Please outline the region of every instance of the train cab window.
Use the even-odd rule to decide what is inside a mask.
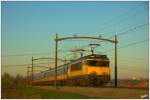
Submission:
[[[100,66],[105,67],[109,67],[109,62],[107,61],[101,61],[100,64]]]
[[[104,67],[109,67],[109,61],[98,61],[92,60],[88,60],[87,63],[87,65],[91,66]]]
[[[94,66],[98,66],[98,61],[92,60],[88,60],[87,63],[87,65]]]

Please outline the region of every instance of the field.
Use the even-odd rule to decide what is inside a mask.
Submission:
[[[19,75],[18,75],[15,77],[10,76],[9,74],[5,73],[2,77],[1,98],[4,98],[9,99],[7,98],[16,99],[29,99],[27,98],[34,99],[34,98],[41,99],[60,99],[58,98],[65,99],[98,99],[103,98],[112,99],[121,98],[119,99],[136,98],[148,98],[149,88],[149,81],[148,79],[136,81],[130,80],[118,80],[118,87],[116,88],[112,87],[114,83],[113,83],[114,81],[113,80],[108,83],[105,87],[88,87],[70,86],[58,86],[58,89],[57,89],[53,86],[32,86],[32,87],[28,84],[27,83],[27,79]]]
[[[92,97],[96,98],[111,99],[122,99],[120,98],[128,99],[132,99],[143,98],[145,96],[147,99],[148,97],[149,92],[148,89],[144,89],[130,88],[123,88],[119,87],[121,88],[105,87],[74,87],[70,86],[72,87],[64,86],[59,86],[59,89],[56,89],[56,88],[52,86],[51,87],[49,86],[44,87],[46,86],[40,87],[42,86],[36,88],[43,89],[54,91],[58,91],[70,93],[74,93],[90,97],[90,98],[94,98]]]
[[[2,99],[72,99],[70,98],[79,99],[90,99],[91,97],[86,96],[73,93],[68,93],[60,91],[55,91],[42,89],[38,89],[34,87],[24,87],[16,89],[11,89],[3,90],[1,96],[2,94]]]
[[[108,88],[100,87],[102,88],[92,87],[73,87],[63,86],[59,86],[59,89],[54,88],[56,87],[50,86],[39,86],[35,87],[27,87],[15,89],[13,89],[2,91],[2,98],[9,98],[14,99],[12,98],[19,99],[29,99],[27,98],[34,99],[32,98],[39,99],[101,99],[99,98],[108,99],[122,98],[129,99],[129,98],[132,99],[141,98],[141,96],[148,95],[148,90],[142,89],[138,89],[120,88]],[[146,98],[148,98],[147,96]]]

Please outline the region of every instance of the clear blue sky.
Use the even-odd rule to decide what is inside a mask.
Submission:
[[[132,76],[143,77],[148,77],[148,40],[138,44],[131,46],[126,46],[127,45],[135,42],[142,41],[148,38],[148,2],[136,2],[138,1],[130,2],[93,2],[30,2],[8,2],[10,1],[4,2],[3,0],[2,5],[2,65],[10,65],[27,64],[31,63],[31,57],[54,57],[54,45],[55,47],[54,39],[56,32],[61,36],[70,36],[74,34],[77,34],[81,36],[97,36],[101,35],[107,38],[115,34],[118,34],[134,27],[139,26],[135,29],[129,31],[123,35],[118,36],[119,43],[119,47],[126,47],[118,49],[118,72],[119,78],[131,78]],[[62,49],[78,47],[83,47],[81,46],[96,41],[92,41],[64,41],[60,47]],[[2,72],[8,72],[14,75],[20,73],[26,76],[26,67],[24,66],[22,67],[8,67],[2,68]],[[113,48],[110,44],[99,42],[102,44],[107,44],[107,45],[97,48],[96,51],[105,52],[109,57],[111,61],[112,75],[113,79],[113,51],[107,52],[106,51]],[[71,53],[60,52],[59,55],[63,56],[67,54],[71,56]],[[23,56],[12,56],[14,55],[25,55]],[[31,55],[34,54],[40,54],[42,55]]]

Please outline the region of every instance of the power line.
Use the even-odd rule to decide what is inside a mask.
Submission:
[[[2,55],[2,57],[6,57],[15,56],[23,56],[36,55],[40,55],[47,54],[51,54],[49,53],[38,53],[36,54],[22,54],[10,55]]]
[[[139,63],[135,62],[130,63],[132,62],[123,62],[119,61],[118,65],[122,65],[123,63],[123,66],[130,67],[135,67],[136,69],[136,67],[141,65],[144,66],[145,64],[145,66],[149,63],[146,63],[142,62],[144,63],[138,62]],[[130,65],[132,66],[127,66]],[[136,65],[138,66],[135,66]]]
[[[124,35],[126,35],[123,33],[127,33],[126,34],[131,31],[136,30],[138,28],[144,27],[144,26],[148,25],[148,23],[144,23],[146,24],[139,25],[135,27],[129,29],[123,32],[118,33],[117,36]]]
[[[111,19],[112,20],[109,20],[106,22],[100,25],[102,26],[106,24],[111,22],[111,24],[109,26],[113,23],[113,25],[115,21],[117,22],[119,22],[115,20],[119,20],[119,19],[123,17],[121,16],[126,16],[128,12],[128,15],[130,11],[131,12],[132,11],[133,12],[133,10],[137,9],[138,7],[142,7],[140,6],[144,3],[140,4],[128,10],[127,12],[123,13],[116,17]],[[133,13],[133,15],[134,14],[136,13]],[[105,28],[100,28],[103,29]],[[139,12],[135,12],[137,13]],[[130,16],[131,16],[131,15],[130,14]],[[107,24],[107,26],[108,26],[108,25]],[[105,25],[105,27],[106,27],[106,26]]]
[[[145,58],[139,58],[135,57],[137,58],[133,57],[126,56],[122,56],[120,57],[127,58],[131,58],[135,60],[143,60]]]
[[[125,35],[126,34],[130,34],[128,32],[135,30],[138,28],[141,28],[147,25],[148,25],[148,23],[144,23],[144,24],[139,25],[129,29],[123,32],[120,32],[116,35],[118,36]],[[113,35],[108,38],[109,39],[110,39],[114,37],[114,35]],[[106,45],[108,44],[104,44],[99,47],[101,47]],[[103,41],[98,42],[101,43]]]
[[[117,49],[128,47],[133,45],[140,44],[144,42],[148,41],[148,39],[144,39],[146,40],[143,40],[131,43],[120,47]]]
[[[140,44],[144,42],[148,41],[148,39],[146,39],[139,41],[135,42],[122,46],[116,49],[119,49],[124,48],[138,44]],[[108,52],[113,50],[115,49],[111,49],[109,50],[108,50],[102,53]]]
[[[123,16],[127,14],[128,12],[128,15],[130,11],[131,12],[139,7],[141,7],[142,4],[140,4],[136,6],[123,13],[116,17],[111,19],[111,20],[108,21],[102,24],[103,25],[107,23],[109,23],[115,20],[119,20],[117,19],[121,18],[121,16]]]
[[[130,60],[143,61],[144,58],[142,58],[130,57]],[[124,60],[125,58],[125,60],[129,60],[129,56],[128,58],[124,57],[119,57]]]
[[[148,39],[142,40],[142,41],[134,42],[135,43],[127,44],[127,45],[118,48],[119,50],[120,48],[128,47],[128,46],[136,45],[136,44],[142,43],[148,40]],[[7,56],[25,56],[25,54],[20,55],[18,54],[18,55],[7,55]],[[144,24],[136,27],[141,27],[147,24]],[[130,29],[130,32],[132,29]],[[122,33],[125,33],[125,32],[122,32]],[[119,35],[122,35],[122,34],[119,34]],[[114,49],[111,49],[111,50],[114,50]],[[36,54],[36,55],[39,55],[39,54]],[[102,46],[104,46],[102,45]],[[129,30],[128,30],[129,31]],[[126,31],[127,32],[127,31]],[[40,53],[41,54],[41,53]],[[32,55],[33,55],[33,54]],[[69,55],[69,54],[68,55]]]
[[[128,34],[128,32],[135,30],[138,28],[144,27],[144,26],[148,25],[148,23],[144,23],[146,24],[139,25],[129,29],[123,32],[119,32],[117,35],[117,36],[124,35],[126,35],[124,33]],[[6,57],[17,56],[25,56],[34,55],[38,55],[49,54],[51,53],[46,52],[45,53],[41,53],[31,54],[23,54],[9,55],[2,55],[2,57]],[[109,39],[113,37],[113,36],[113,35],[108,38]],[[59,51],[64,52],[63,50],[59,50]],[[101,47],[104,46],[106,45],[101,45]],[[65,50],[65,52],[66,52],[66,51]]]
[[[111,24],[108,24],[107,27],[105,28],[105,27],[103,29],[102,28],[100,32],[103,30],[106,30],[106,28],[108,28],[108,27],[111,28],[110,26],[114,27],[114,29],[111,29],[111,32],[113,32],[114,30],[116,30],[118,22],[120,24],[121,23],[121,20],[119,20],[114,23]],[[124,19],[127,19],[128,17],[131,17],[131,16],[128,16],[127,18],[124,18]],[[133,14],[132,16],[134,16]],[[125,21],[125,20],[122,20]],[[135,23],[135,22],[134,23]],[[132,25],[133,26],[133,25]],[[130,27],[131,27],[131,26]],[[108,29],[107,29],[108,30]],[[104,31],[105,32],[105,31]],[[108,35],[108,34],[107,34]]]
[[[128,32],[135,30],[138,28],[141,28],[147,25],[149,25],[149,23],[145,23],[140,25],[139,25],[132,28],[127,29],[127,30],[122,32],[118,32],[117,36],[124,35],[126,35],[124,33],[128,34]],[[114,37],[114,35],[112,35],[107,39],[110,39]]]
[[[23,66],[28,66],[33,64],[21,64],[19,65],[5,65],[3,66],[2,64],[2,67],[9,67],[14,66],[12,67],[16,66],[14,67]],[[42,64],[50,64],[48,63],[36,63],[33,65]]]
[[[125,58],[135,60],[142,60],[146,58],[139,58],[135,57],[123,56],[125,55],[121,56],[120,55],[117,57],[121,58],[120,57],[124,59]],[[109,54],[110,56],[114,56],[114,54]]]
[[[138,61],[134,59],[129,59],[131,60],[127,59],[120,59],[119,57],[119,61],[128,62],[135,62],[140,63],[144,61],[145,60],[138,60]]]
[[[31,64],[22,64],[18,65],[2,65],[3,69],[5,67],[13,67],[11,66],[15,67],[26,66],[33,65]],[[36,63],[32,64],[35,65],[35,66],[39,64],[50,64],[50,62],[46,63]],[[58,61],[60,61],[59,59]],[[52,62],[51,61],[51,63],[52,63]],[[53,61],[53,63],[54,63],[54,62]]]
[[[137,70],[133,69],[121,68],[122,69],[118,68],[118,70],[126,70],[132,72],[137,72]],[[143,73],[145,73],[145,71],[140,71]],[[145,70],[145,69],[144,68],[144,70]]]
[[[122,65],[121,63],[121,66],[125,66],[125,69],[134,70],[135,70],[136,72],[137,66],[134,66],[130,65],[132,66],[126,65]],[[138,67],[139,68],[142,69],[140,68],[144,69],[149,67],[147,66],[143,67],[145,68],[142,67]],[[119,69],[124,69],[124,67],[119,67]]]
[[[23,64],[19,65],[5,65],[3,66],[2,64],[2,68],[7,67],[13,67],[11,66],[15,67],[26,66],[28,66],[32,64]]]

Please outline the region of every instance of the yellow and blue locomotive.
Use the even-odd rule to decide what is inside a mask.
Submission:
[[[92,54],[80,58],[76,60],[70,61],[70,63],[59,66],[58,65],[57,72],[57,84],[60,85],[72,85],[89,86],[94,86],[105,85],[110,79],[110,75],[109,58],[105,55]],[[36,85],[50,85],[54,84],[55,78],[55,69],[50,69],[52,70],[47,70],[40,73],[34,74],[33,80],[33,84]]]

